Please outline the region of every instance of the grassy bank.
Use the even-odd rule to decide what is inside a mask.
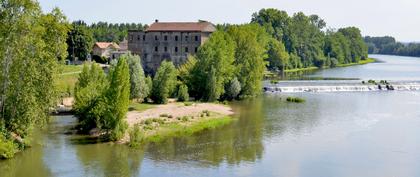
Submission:
[[[141,103],[134,102],[130,104],[129,107],[129,111],[140,111],[138,112],[144,111],[148,109],[151,109],[156,107],[158,105],[143,103]]]
[[[214,115],[216,116],[205,118],[201,118],[197,120],[186,120],[191,118],[187,118],[183,117],[179,122],[173,122],[161,125],[157,127],[150,130],[144,130],[144,137],[143,142],[160,142],[168,138],[188,136],[192,135],[192,134],[206,130],[212,129],[226,125],[233,121],[232,117],[219,115]],[[145,128],[143,125],[143,129]]]
[[[338,67],[344,67],[358,65],[362,65],[375,62],[376,60],[372,58],[369,58],[365,60],[361,60],[357,63],[356,63],[340,64],[336,66]]]
[[[56,82],[57,88],[60,94],[61,93],[68,93],[69,91],[72,93],[74,89],[75,83],[77,82],[79,74],[82,71],[83,65],[61,65],[61,75],[60,73]]]
[[[317,67],[309,67],[307,68],[301,68],[291,69],[285,70],[285,73],[297,72],[310,71],[320,69]]]

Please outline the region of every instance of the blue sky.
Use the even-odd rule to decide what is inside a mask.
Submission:
[[[200,0],[39,0],[44,11],[49,11],[54,7],[59,7],[67,16],[71,20],[76,20],[81,19],[89,23],[101,21],[114,22],[138,22],[148,24],[152,23],[156,19],[163,21],[196,21],[200,19],[208,20],[214,23],[247,23],[251,18],[252,13],[264,8],[276,8],[287,11],[290,14],[301,11],[307,14],[317,14],[325,20],[330,27],[336,28],[348,26],[355,26],[359,27],[364,35],[371,35],[375,36],[390,35],[395,37],[400,41],[408,42],[413,41],[420,41],[420,0],[206,0],[208,1]]]

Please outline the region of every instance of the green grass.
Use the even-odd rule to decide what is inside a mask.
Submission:
[[[372,58],[369,58],[365,60],[361,60],[357,63],[352,63],[342,64],[338,64],[337,67],[344,67],[358,65],[362,65],[375,62],[376,60]]]
[[[152,132],[146,133],[147,135],[145,137],[145,142],[160,142],[168,138],[188,136],[201,131],[212,129],[226,125],[232,122],[233,120],[231,117],[227,116],[224,117],[216,118],[215,117],[211,118],[204,118],[194,122],[183,123],[179,122],[170,123],[162,125],[157,129],[156,130],[152,130]]]
[[[83,65],[61,65],[61,73],[63,74],[75,72],[81,72],[83,68]]]
[[[301,68],[291,69],[285,70],[285,73],[295,72],[310,71],[320,69],[317,67],[308,67],[306,68]]]
[[[144,110],[150,109],[156,107],[156,105],[152,104],[142,103],[138,103],[134,102],[129,105],[129,109],[130,111],[132,110],[141,112],[142,111],[146,111]]]

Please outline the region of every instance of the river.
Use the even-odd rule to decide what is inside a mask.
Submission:
[[[66,134],[68,130],[77,120],[71,116],[54,117],[44,132],[38,132],[34,147],[16,155],[14,159],[0,161],[0,176],[158,176],[197,176],[222,177],[241,176],[332,177],[343,177],[366,176],[373,177],[396,176],[420,176],[420,92],[411,90],[388,91],[372,90],[373,91],[317,92],[271,92],[255,99],[232,103],[238,120],[227,126],[193,135],[189,137],[169,139],[159,144],[150,144],[139,150],[131,149],[124,145],[93,143],[81,137]],[[368,79],[387,80],[392,83],[417,83],[420,79],[420,58],[371,55],[381,61],[365,65],[323,70],[305,75],[306,79],[312,77],[318,79],[309,81],[288,81],[280,83],[286,85],[294,84],[306,86],[356,84]],[[303,97],[307,102],[300,104],[288,103],[284,100],[289,95]]]

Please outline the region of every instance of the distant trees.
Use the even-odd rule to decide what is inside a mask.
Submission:
[[[82,21],[76,21],[72,23],[71,27],[71,31],[69,31],[67,39],[67,43],[68,47],[67,49],[68,55],[68,59],[73,61],[76,57],[80,60],[86,60],[88,55],[92,51],[93,43],[93,39],[92,32],[88,29],[86,24]]]
[[[301,12],[297,13],[290,17],[286,12],[275,9],[263,9],[258,12],[253,14],[251,23],[256,23],[263,27],[271,37],[281,43],[276,45],[271,41],[268,53],[268,59],[269,63],[268,68],[272,70],[278,70],[280,65],[286,69],[302,68],[314,66],[321,67],[333,67],[338,64],[343,63],[353,63],[363,59],[367,58],[367,47],[362,38],[359,29],[352,27],[339,29],[338,31],[329,30],[325,33],[326,22],[316,15],[307,16]],[[289,56],[279,57],[279,53],[272,48],[275,46],[280,46],[277,51],[281,51],[281,44],[284,44],[286,50]],[[279,60],[274,58],[288,58],[285,60]]]
[[[416,57],[420,56],[420,44],[418,43],[412,43],[404,44],[395,40],[395,38],[389,36],[379,37],[372,37],[368,36],[364,38],[364,39],[367,44],[369,48],[369,53],[374,54],[384,54],[391,55],[412,56],[416,56]]]
[[[128,30],[141,30],[145,29],[145,26],[139,23],[140,24],[132,23],[117,23],[97,22],[99,23],[94,23],[86,27],[92,32],[93,36],[93,40],[96,42],[114,42],[118,43],[122,41],[127,38],[128,34]]]
[[[65,16],[58,9],[54,9],[51,13],[44,14],[39,6],[36,2],[29,0],[23,0],[19,1],[2,1],[0,11],[0,103],[0,158],[11,158],[17,151],[30,145],[30,139],[32,130],[37,126],[42,126],[48,119],[51,107],[55,106],[55,102],[58,97],[55,86],[55,81],[58,71],[58,60],[65,58],[67,54],[65,40],[67,36],[68,26]]]

